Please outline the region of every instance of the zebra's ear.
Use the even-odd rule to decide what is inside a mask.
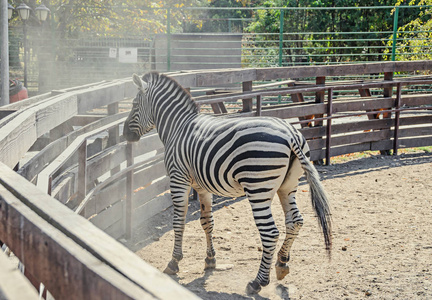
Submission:
[[[147,83],[142,80],[139,75],[135,74],[133,74],[133,81],[136,86],[142,91],[144,91],[147,87]]]

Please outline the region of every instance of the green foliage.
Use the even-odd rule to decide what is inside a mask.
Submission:
[[[396,50],[396,60],[428,60],[432,59],[432,46],[431,42],[432,36],[432,7],[421,7],[419,8],[402,8],[398,10],[402,11],[409,10],[415,17],[407,22],[407,20],[403,20],[398,24],[404,24],[398,28]],[[413,0],[407,4],[411,6],[418,5],[432,5],[432,0]],[[396,6],[402,5],[406,1],[398,0]],[[393,39],[388,42],[388,46],[393,46]],[[388,51],[389,55],[390,58],[390,51]]]

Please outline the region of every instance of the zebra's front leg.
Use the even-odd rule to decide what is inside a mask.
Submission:
[[[295,198],[296,188],[297,187],[293,187],[293,190],[287,194],[286,192],[282,191],[278,191],[278,193],[283,209],[285,215],[286,233],[285,239],[283,244],[278,254],[277,262],[275,266],[276,270],[277,279],[281,280],[289,273],[289,269],[288,262],[290,258],[290,252],[292,245],[298,234],[303,224],[303,219],[296,204]]]
[[[175,235],[174,248],[172,258],[168,265],[164,271],[164,273],[171,275],[178,273],[179,269],[178,265],[180,261],[183,257],[182,249],[183,235],[185,227],[185,222],[188,206],[188,196],[190,191],[190,187],[187,183],[181,184],[172,180],[171,178],[171,193],[174,209],[173,223],[174,235]]]
[[[207,248],[206,254],[207,254],[205,261],[205,269],[214,269],[216,266],[215,252],[213,244],[213,238],[212,236],[213,232],[214,222],[212,211],[212,194],[204,191],[199,191],[199,198],[201,211],[201,215],[200,219],[201,225],[206,234]]]
[[[269,285],[270,280],[269,275],[275,250],[279,235],[279,232],[274,222],[271,211],[271,203],[273,196],[269,197],[265,197],[258,199],[249,195],[248,197],[251,204],[256,225],[259,231],[263,250],[261,262],[258,273],[254,281],[249,282],[246,288],[246,293],[251,294],[258,293],[261,289],[261,287]]]

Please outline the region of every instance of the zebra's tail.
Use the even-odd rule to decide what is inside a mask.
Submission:
[[[310,187],[310,193],[312,205],[318,218],[319,223],[323,233],[325,244],[326,249],[329,256],[331,255],[332,238],[331,227],[331,215],[328,197],[320,180],[319,174],[316,169],[308,158],[304,153],[299,144],[298,146],[293,148],[294,152],[299,159],[302,167],[305,173],[306,179]]]

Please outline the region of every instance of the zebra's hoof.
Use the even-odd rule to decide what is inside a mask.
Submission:
[[[178,263],[173,261],[170,261],[170,262],[164,271],[164,273],[170,275],[174,275],[178,273],[179,271]]]
[[[247,294],[256,294],[260,292],[261,291],[261,287],[259,283],[255,280],[254,280],[252,281],[251,281],[247,284],[246,291]]]
[[[285,263],[285,264],[277,262],[275,267],[276,271],[277,280],[282,280],[288,273],[289,275],[289,268],[288,264]]]
[[[204,270],[215,269],[216,267],[216,259],[214,258],[206,258],[205,261],[205,266]]]

